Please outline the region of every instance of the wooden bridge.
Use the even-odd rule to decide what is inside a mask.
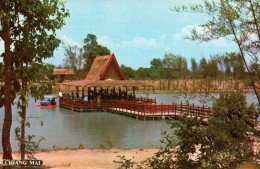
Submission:
[[[173,119],[177,119],[182,116],[184,116],[192,118],[196,118],[203,123],[208,120],[208,116],[212,114],[211,108],[205,105],[201,105],[187,104],[180,103],[164,104],[157,104],[155,98],[144,98],[142,97],[134,99],[123,99],[95,101],[83,101],[80,99],[74,99],[61,97],[59,100],[60,107],[71,109],[73,114],[74,111],[81,112],[99,112],[101,111],[114,113],[143,120],[150,120]],[[254,117],[253,121],[255,121],[257,125],[257,119],[258,118]]]

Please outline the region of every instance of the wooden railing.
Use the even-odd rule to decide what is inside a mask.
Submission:
[[[182,102],[178,104],[177,103],[167,104],[156,104],[156,99],[146,98],[136,98],[135,100],[131,99],[109,100],[85,101],[87,102],[77,99],[71,99],[62,97],[61,99],[60,97],[60,104],[69,105],[74,107],[74,108],[97,109],[112,109],[118,111],[125,111],[125,112],[137,114],[143,116],[156,116],[160,115],[163,116],[187,116],[192,118],[196,117],[197,119],[204,120],[213,113],[210,107],[204,105],[184,104]],[[257,117],[252,117],[252,119],[255,123],[257,126]]]

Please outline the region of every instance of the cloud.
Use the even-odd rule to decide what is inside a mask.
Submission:
[[[97,39],[98,43],[109,48],[114,48],[114,47],[118,48],[131,47],[151,47],[162,46],[165,44],[161,41],[156,41],[158,40],[151,38],[153,39],[147,39],[144,37],[136,37],[132,40],[119,42],[120,43],[114,43],[111,39],[111,38],[107,36],[104,36]]]
[[[194,41],[186,39],[183,38],[188,37],[190,37],[192,34],[193,29],[195,29],[196,30],[198,34],[202,34],[209,30],[206,28],[204,28],[196,24],[193,25],[189,25],[183,28],[182,29],[179,33],[173,34],[172,38],[173,36],[174,41],[178,41],[183,40],[186,42],[191,44],[198,43],[198,41]],[[235,47],[236,44],[234,42],[223,37],[220,37],[220,38],[208,41],[209,42],[202,42],[198,44],[205,47],[213,46],[218,47]]]
[[[72,40],[72,38],[65,35],[64,34],[61,38],[61,39],[64,43],[69,45],[72,46],[78,46],[79,47],[83,45],[79,45],[79,43],[75,41]]]
[[[112,39],[107,36],[103,36],[97,39],[98,44],[99,44],[106,47],[111,48],[113,48],[116,44],[117,46],[119,45],[112,42],[114,41],[110,40]]]
[[[195,30],[199,33],[197,34],[201,34],[205,32],[206,30],[206,29],[196,24],[192,25],[189,25],[183,28],[182,29],[179,33],[173,34],[173,36],[172,36],[174,40],[177,40],[184,39],[187,35],[188,37],[192,35],[192,31],[195,27]]]
[[[160,43],[162,42],[158,42],[154,39],[147,39],[143,37],[135,37],[133,40],[129,41],[124,41],[122,42],[122,46],[126,47],[130,47],[143,46],[154,47],[162,44]]]

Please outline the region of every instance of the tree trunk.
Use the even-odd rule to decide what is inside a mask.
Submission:
[[[12,79],[11,66],[12,64],[10,46],[11,44],[10,33],[9,18],[5,15],[3,15],[3,37],[5,49],[4,62],[5,66],[4,71],[5,69],[5,78],[4,83],[5,81],[4,96],[5,96],[4,101],[5,111],[5,115],[2,133],[2,139],[3,155],[3,159],[12,159],[12,150],[10,142],[10,132],[12,124],[12,110],[11,89]]]
[[[22,67],[22,90],[24,91],[25,95],[22,99],[22,115],[21,134],[21,144],[20,148],[21,154],[21,160],[24,160],[25,158],[25,147],[26,149],[25,140],[25,130],[26,112],[26,107],[27,101],[25,97],[26,97],[27,91],[27,84],[28,80],[27,79],[27,75],[25,78],[23,75],[24,71],[23,70],[23,64],[21,65]],[[26,12],[27,20],[26,30],[25,39],[25,47],[24,45],[25,51],[25,61],[26,71],[28,68],[28,46],[29,28],[29,22],[28,11]],[[21,62],[23,63],[23,59]],[[23,166],[22,168],[24,168]],[[26,2],[27,4],[27,1]]]

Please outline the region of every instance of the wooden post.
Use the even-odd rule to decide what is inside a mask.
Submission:
[[[115,87],[113,87],[113,99],[115,99]]]
[[[85,96],[84,93],[84,87],[82,87],[82,98],[83,100]]]
[[[194,114],[194,110],[195,112],[194,108],[194,104],[193,102],[192,114]]]
[[[108,101],[109,96],[108,98],[109,88],[110,87],[107,87],[106,92],[106,98]]]
[[[181,109],[180,113],[181,111],[181,116],[183,116],[183,105],[181,100]]]
[[[91,87],[88,87],[88,101],[90,101],[90,97]]]
[[[176,115],[177,112],[177,103],[175,103],[175,117],[177,114]]]
[[[73,102],[71,105],[71,113],[73,114],[74,113]]]
[[[119,86],[119,98],[121,99],[122,98],[121,93],[121,88]]]
[[[79,86],[76,86],[76,97],[78,100],[79,96]]]
[[[133,86],[133,95],[134,101],[136,97],[135,96],[135,86]]]
[[[94,89],[94,97],[93,95],[94,99],[93,97],[94,103],[95,105],[96,101],[96,90],[97,90],[95,86]]]
[[[204,103],[203,106],[203,112],[202,110],[203,114],[204,114],[204,110],[205,112],[204,107]],[[204,115],[202,117],[202,121],[204,119]]]
[[[103,88],[101,86],[100,90],[100,94],[102,97],[103,93]]]

